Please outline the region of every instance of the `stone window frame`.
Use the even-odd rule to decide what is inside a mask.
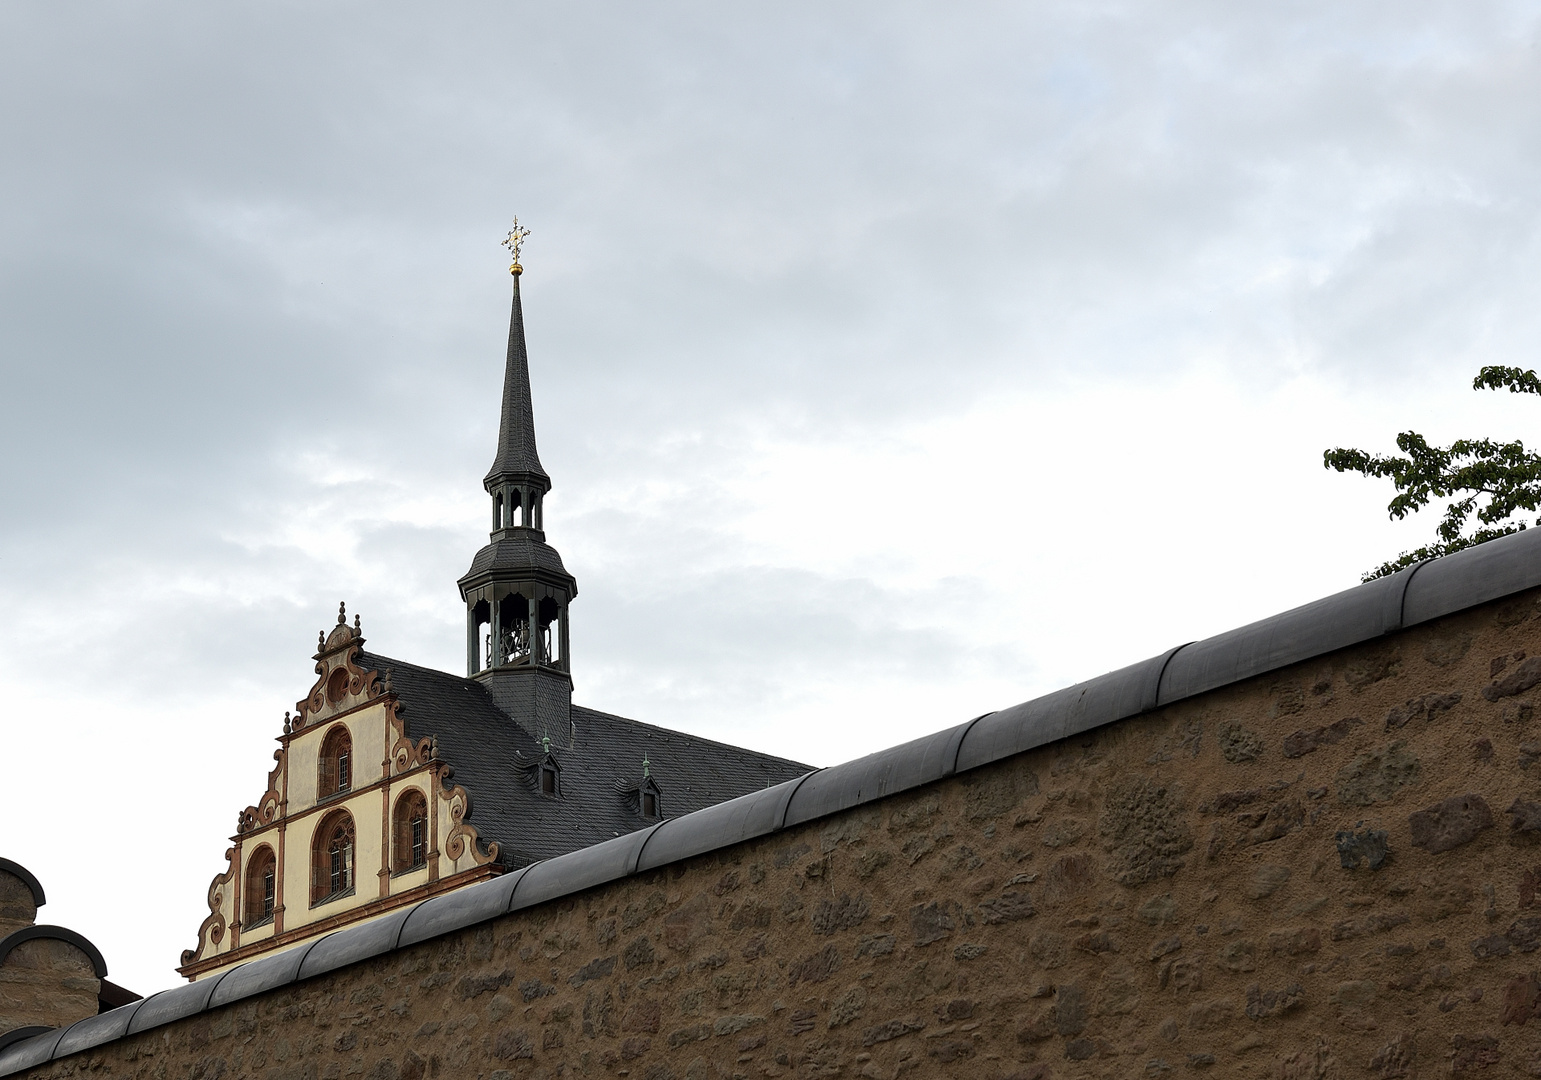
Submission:
[[[317,907],[354,894],[356,886],[357,858],[355,823],[352,814],[345,809],[339,808],[325,815],[316,828],[311,845],[311,908]]]
[[[338,723],[328,730],[323,738],[317,768],[317,797],[319,801],[352,791],[351,782],[353,778],[351,734],[346,724]]]
[[[407,873],[426,867],[429,845],[427,799],[419,788],[409,787],[396,799],[392,815],[392,842],[391,865],[393,874]],[[414,810],[420,812],[418,817],[409,816]]]
[[[273,923],[277,905],[277,860],[273,847],[265,843],[258,846],[248,858],[244,882],[242,928],[249,930]]]

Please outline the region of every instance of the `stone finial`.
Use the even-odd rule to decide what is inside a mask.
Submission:
[[[318,632],[318,651],[324,650],[325,646],[325,631],[323,630]]]
[[[338,625],[346,625],[346,617],[345,602],[339,602],[339,611],[337,621]]]
[[[361,636],[361,622],[359,614],[356,612],[355,614],[353,630],[355,638]]]
[[[287,735],[291,734],[292,730],[291,711],[286,710],[284,715],[283,730],[284,734]]]
[[[389,694],[393,692],[392,681],[392,669],[387,668],[384,674],[382,685],[382,693]]]

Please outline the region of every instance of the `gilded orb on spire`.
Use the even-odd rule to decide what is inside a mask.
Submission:
[[[531,231],[520,226],[517,216],[513,219],[513,227],[508,233],[502,245],[509,248],[513,259],[510,269],[510,273],[517,276],[523,271],[519,261],[524,241]]]

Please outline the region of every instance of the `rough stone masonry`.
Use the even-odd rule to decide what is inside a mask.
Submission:
[[[631,1076],[640,1080],[770,1077],[1126,1078],[1201,1075],[1282,1079],[1541,1076],[1541,619],[1535,590],[1160,709],[877,803],[524,911],[45,1065],[28,1074],[184,1080],[400,1080]]]

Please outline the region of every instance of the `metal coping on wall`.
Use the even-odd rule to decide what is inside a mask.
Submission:
[[[0,858],[0,872],[9,873],[23,881],[27,886],[33,898],[34,906],[40,908],[46,905],[46,899],[44,891],[39,879],[25,867],[15,861],[5,858]]]
[[[10,953],[18,946],[27,941],[39,939],[59,940],[75,947],[85,954],[92,963],[94,976],[98,979],[104,978],[108,973],[106,962],[101,952],[91,941],[77,932],[64,927],[44,924],[40,924],[22,928],[0,939],[0,965],[4,964]]]
[[[1208,639],[1176,647],[1150,659],[871,755],[825,769],[418,903],[387,919],[339,930],[292,951],[235,966],[223,973],[0,1048],[0,1077],[154,1027],[520,910],[871,802],[1276,670],[1541,586],[1541,530],[1526,530],[1403,570]],[[305,963],[313,952],[325,962]]]

